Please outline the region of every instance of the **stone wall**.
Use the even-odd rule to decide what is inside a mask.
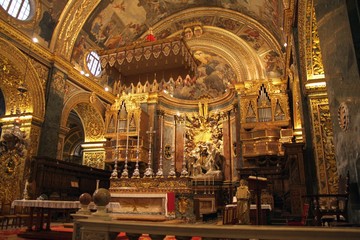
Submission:
[[[359,200],[360,160],[360,83],[358,63],[355,52],[354,42],[351,31],[351,28],[348,16],[347,1],[343,0],[330,1],[326,0],[319,0],[314,3],[316,12],[316,16],[318,23],[318,32],[322,51],[323,61],[327,83],[328,95],[334,133],[334,139],[335,153],[339,174],[344,175],[350,170],[351,192],[350,207],[352,222],[360,222],[360,214],[355,214],[360,208]]]

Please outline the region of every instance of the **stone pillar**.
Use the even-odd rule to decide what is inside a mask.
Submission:
[[[61,116],[63,108],[64,94],[65,85],[67,76],[62,72],[54,67],[50,72],[46,88],[46,112],[44,122],[42,126],[41,132],[38,152],[37,156],[43,156],[52,158],[56,158],[57,156],[60,127]]]
[[[89,142],[82,144],[83,152],[83,163],[81,164],[91,167],[100,169],[104,169],[105,165],[105,154],[106,154],[104,146],[105,146],[105,142]]]
[[[358,201],[359,196],[353,192],[360,192],[360,157],[360,127],[360,91],[359,62],[357,61],[355,44],[359,44],[357,40],[353,38],[359,35],[352,35],[351,27],[360,24],[358,12],[354,6],[359,6],[357,1],[345,0],[330,1],[324,0],[319,0],[314,3],[318,26],[318,31],[323,58],[323,62],[327,81],[328,96],[333,128],[333,137],[335,149],[335,155],[339,175],[345,175],[348,169],[350,173],[350,180],[356,189],[350,190],[351,198],[349,209],[360,208]],[[354,222],[360,222],[360,214],[351,214]]]
[[[350,179],[356,189],[350,190],[350,211],[359,208],[358,199],[360,195],[353,192],[360,192],[360,158],[358,157],[360,152],[360,96],[359,94],[360,90],[359,63],[356,56],[356,50],[354,45],[359,43],[355,38],[359,35],[352,35],[351,27],[360,24],[358,12],[353,8],[359,4],[355,1],[340,0],[336,1],[319,0],[314,3],[318,25],[318,31],[323,57],[324,68],[326,73],[329,104],[332,118],[335,152],[335,156],[339,175],[345,175],[348,169],[350,173]],[[360,222],[359,214],[351,214],[354,222]]]
[[[60,128],[59,138],[58,142],[57,155],[56,159],[63,160],[64,160],[63,152],[64,148],[64,144],[65,138],[68,132],[69,132],[69,128],[62,128],[61,130]],[[68,155],[67,157],[69,157]],[[66,158],[65,159],[66,161]]]

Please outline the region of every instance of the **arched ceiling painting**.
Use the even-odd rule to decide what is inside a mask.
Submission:
[[[223,49],[228,45],[228,49],[216,53],[201,47],[195,43],[189,44],[193,53],[201,53],[210,57],[211,63],[200,62],[198,74],[200,79],[192,85],[184,86],[184,89],[178,89],[173,93],[176,97],[190,99],[199,99],[205,92],[212,97],[220,95],[225,92],[228,83],[242,82],[252,80],[272,78],[281,78],[284,73],[281,51],[282,36],[283,2],[274,0],[230,0],[226,1],[190,0],[102,0],[87,20],[74,45],[71,62],[79,69],[85,69],[84,55],[91,49],[111,49],[121,47],[142,38],[147,34],[151,26],[157,39],[162,39],[170,36],[182,34],[185,26],[192,23],[199,23],[203,27],[212,27],[220,32],[225,31],[232,35],[232,42],[236,38],[239,46],[235,46],[227,39],[218,39],[222,37],[215,32],[203,41],[203,45],[207,45],[214,48]],[[241,74],[235,68],[249,68],[248,74]],[[248,59],[252,59],[253,64],[249,64]],[[212,86],[216,86],[218,90],[214,90]],[[105,80],[99,80],[100,85]],[[238,65],[234,67],[234,61]],[[212,42],[211,38],[217,40]]]

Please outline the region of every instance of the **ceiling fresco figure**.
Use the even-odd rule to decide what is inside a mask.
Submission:
[[[75,44],[73,51],[72,59],[72,63],[76,65],[81,65],[79,66],[83,67],[83,62],[82,60],[84,56],[85,52],[88,48],[88,44],[87,43],[84,35],[82,35]]]
[[[260,36],[260,34],[257,30],[249,28],[245,29],[247,30],[244,30],[242,35],[240,35],[240,37],[249,43],[254,49],[254,50],[259,51],[263,44],[263,40]]]
[[[44,1],[44,5],[50,6],[48,8],[44,8],[41,18],[38,24],[38,28],[36,31],[39,35],[46,43],[45,45],[48,47],[52,38],[53,32],[56,26],[59,19],[60,15],[68,1],[63,1],[59,0],[51,1],[47,0],[49,1]]]
[[[220,96],[224,94],[226,90],[229,83],[233,83],[235,78],[235,74],[227,63],[220,57],[214,54],[202,51],[196,51],[193,56],[202,63],[198,66],[196,79],[185,79],[182,85],[174,89],[174,97],[182,99],[195,100],[200,99],[215,98]]]
[[[281,22],[282,16],[279,14],[283,11],[283,7],[281,1],[271,0],[272,1],[264,0],[257,0],[251,1],[245,0],[237,0],[233,1],[229,0],[230,1],[220,1],[222,6],[222,7],[241,12],[255,19],[265,26],[270,28],[271,31],[279,38],[280,34],[279,29],[282,23]]]
[[[221,7],[241,12],[253,17],[266,26],[273,32],[279,33],[275,30],[280,26],[268,26],[270,21],[274,25],[279,17],[277,13],[281,12],[281,5],[274,2],[269,3],[264,0],[256,0],[255,3],[250,5],[248,2],[243,0],[239,1],[193,1],[187,0],[183,1],[155,0],[139,0],[135,1],[131,0],[105,0],[100,3],[88,20],[83,29],[95,43],[101,47],[109,48],[115,46],[112,44],[105,46],[106,40],[114,36],[122,35],[122,43],[129,42],[138,38],[152,26],[161,20],[172,14],[189,8],[198,7]],[[229,30],[237,28],[238,22],[227,19],[222,19],[220,25]],[[211,21],[213,17],[204,16],[199,19],[205,25],[211,25]],[[180,22],[180,29],[185,22]],[[269,22],[269,15],[271,18]]]
[[[283,68],[281,59],[280,55],[276,52],[275,51],[271,51],[265,55],[264,60],[266,64],[265,68],[267,73],[269,77],[280,77],[283,73]]]
[[[141,33],[145,32],[148,28],[145,24],[146,18],[146,14],[145,10],[138,1],[115,0],[113,1],[102,1],[97,8],[84,27],[85,32],[89,35],[89,37],[94,43],[100,47],[108,49],[114,48],[122,46],[139,37]]]
[[[53,9],[54,8],[49,8],[49,9],[44,11],[43,14],[42,18],[39,23],[40,30],[40,34],[39,34],[45,41],[50,42],[53,32],[57,22],[54,16]]]

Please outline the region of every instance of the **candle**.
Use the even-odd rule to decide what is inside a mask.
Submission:
[[[215,187],[214,184],[214,175],[213,178],[213,186],[212,193],[214,194]]]
[[[196,178],[194,179],[195,181],[194,193],[197,194],[197,189],[196,188],[197,182]]]
[[[138,129],[137,134],[137,148],[139,152],[139,142],[140,128],[140,118],[139,116],[138,125],[138,127],[137,131]]]
[[[119,132],[120,118],[118,114],[117,116],[118,118],[116,130],[116,146],[115,159],[115,163],[117,166],[117,162],[119,159]]]
[[[126,159],[127,157],[128,149],[129,135],[129,125],[131,118],[131,114],[129,119],[129,115],[128,113],[127,126],[126,133],[127,131],[126,138]]]
[[[183,148],[184,152],[184,162],[185,160],[186,143],[186,126],[184,122],[183,133],[183,139],[184,143],[183,144],[184,150]]]
[[[96,180],[96,190],[99,189],[99,181],[101,180]]]
[[[162,148],[163,136],[162,138],[163,134],[163,117],[161,114],[160,119],[160,148]]]
[[[175,159],[175,148],[176,134],[176,118],[174,115],[174,131],[173,142],[173,146],[174,156],[173,156]]]

